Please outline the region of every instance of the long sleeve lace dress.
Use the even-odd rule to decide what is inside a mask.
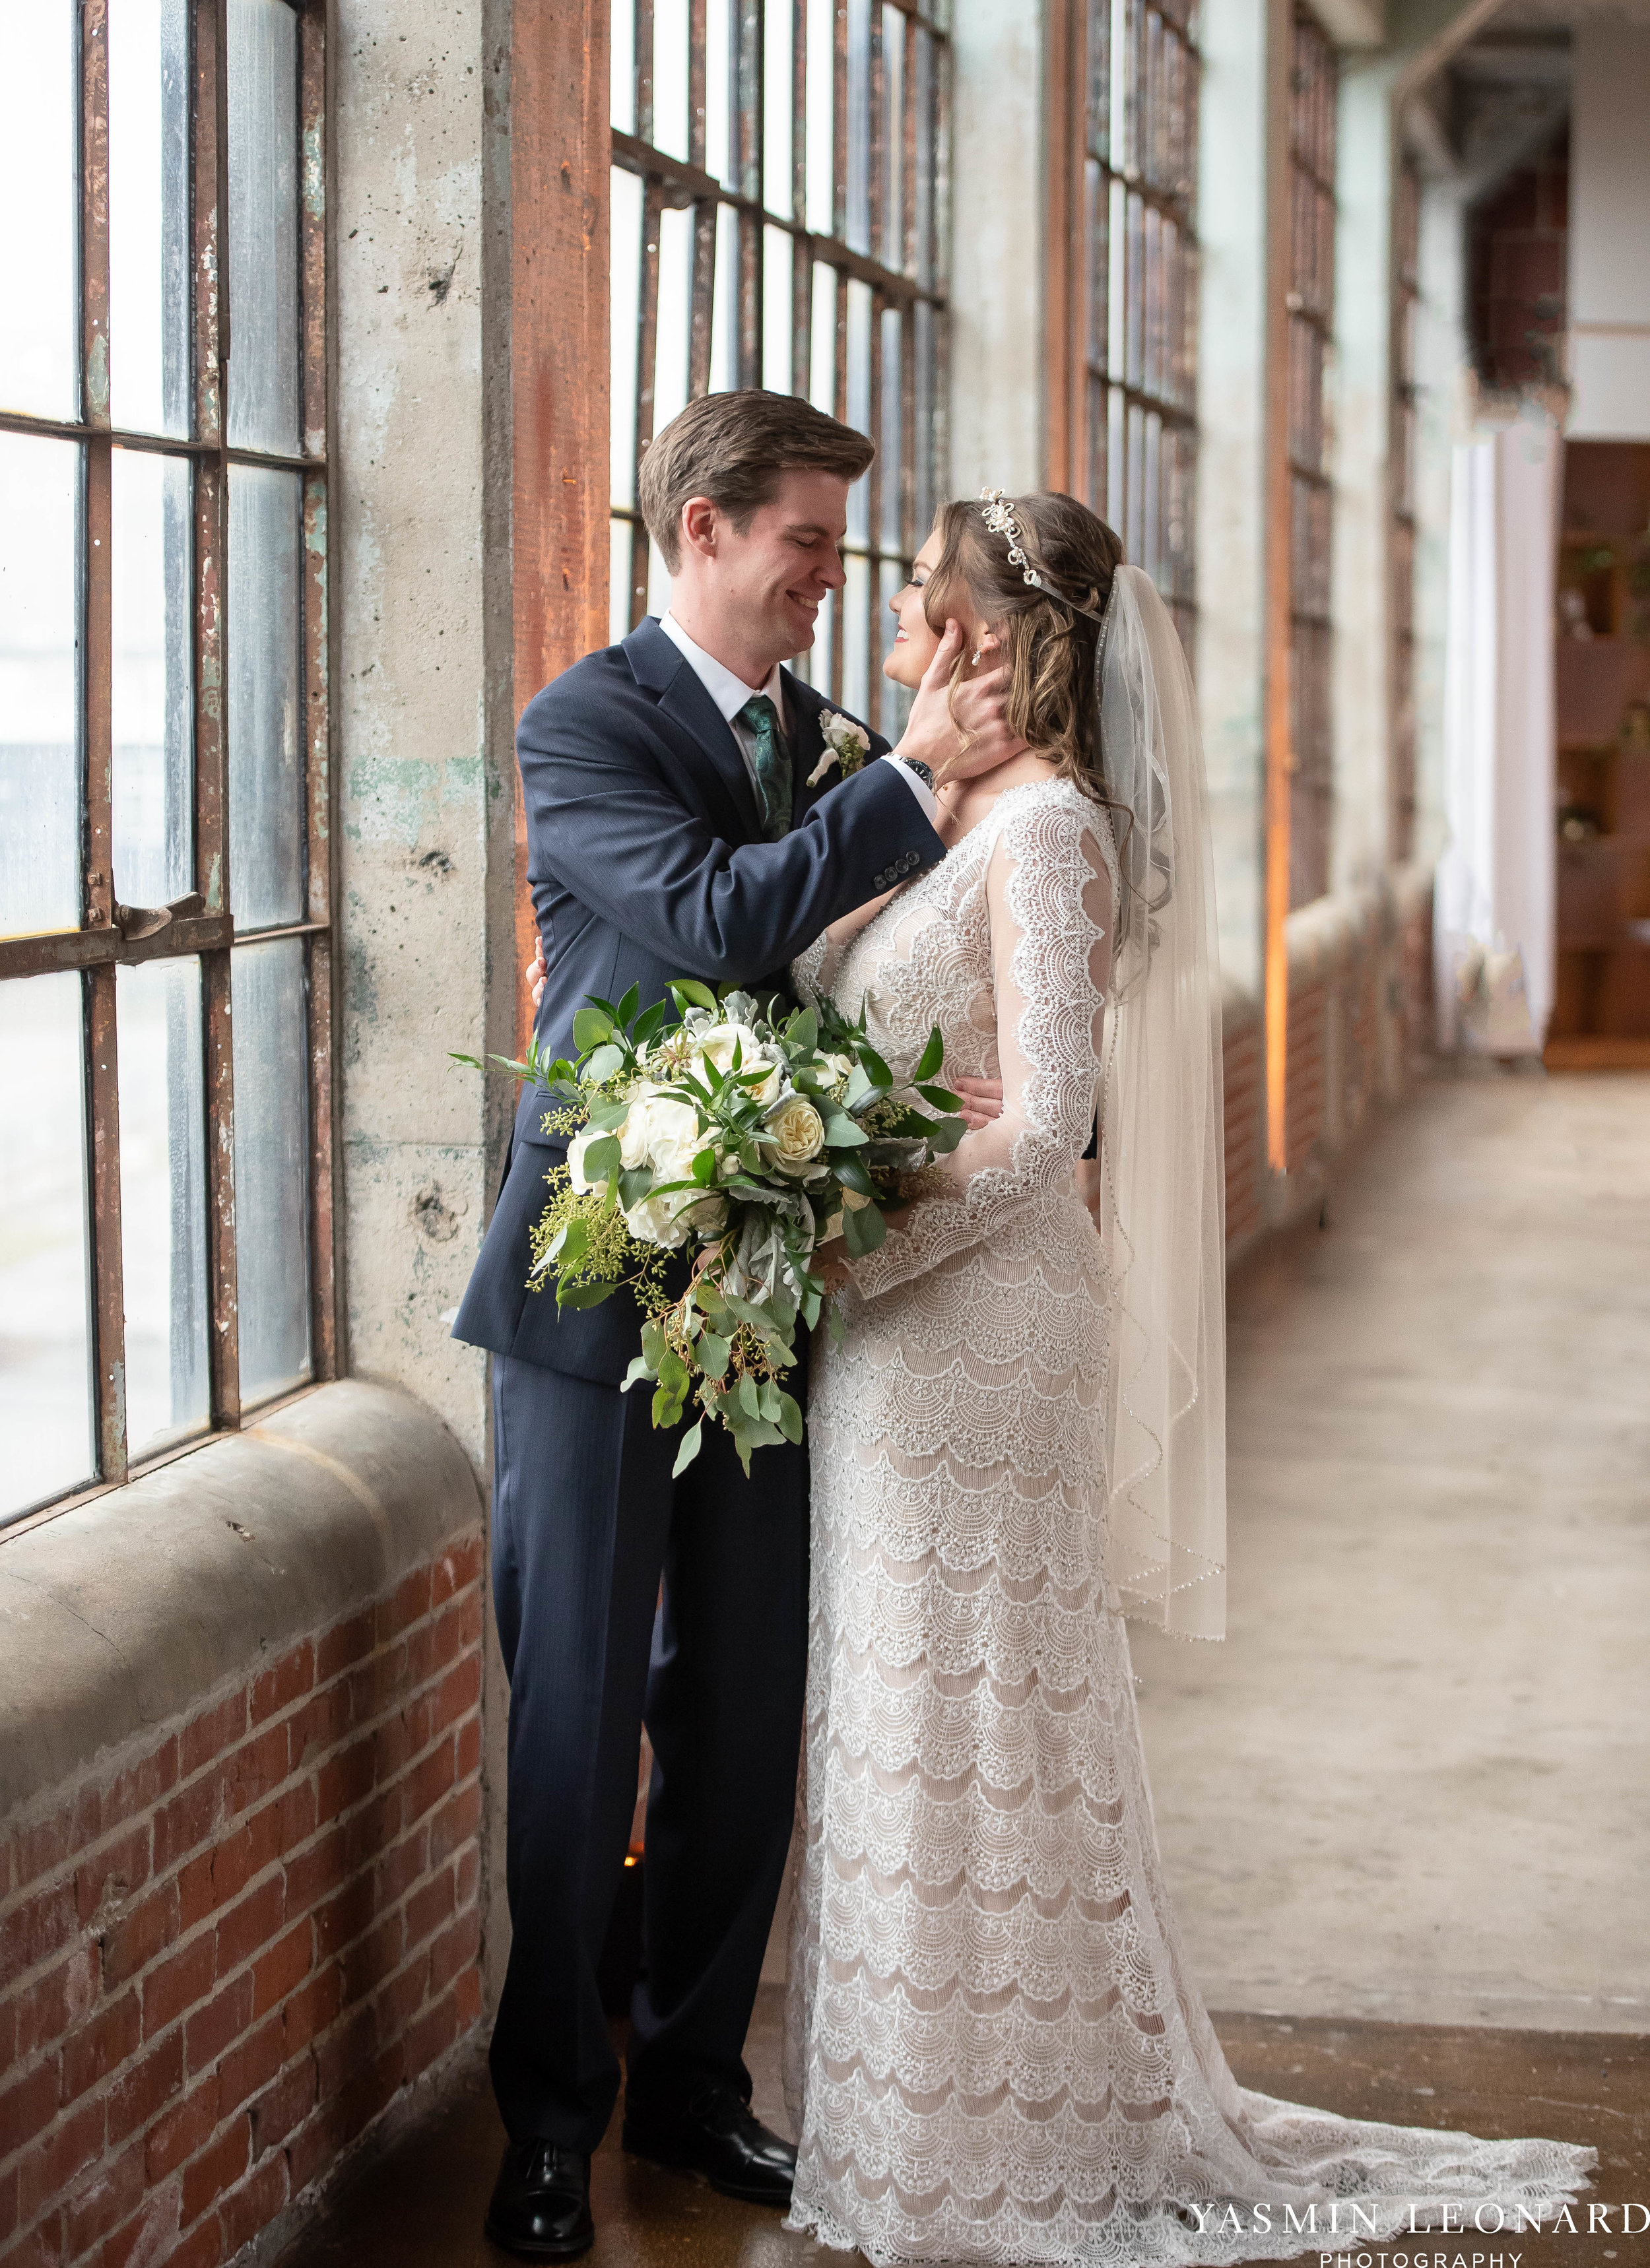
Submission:
[[[923,1199],[877,1252],[854,1263],[842,1344],[816,1339],[809,1417],[813,1479],[811,1644],[786,2027],[786,2091],[800,2143],[792,2226],[875,2262],[1101,2263],[1101,2268],[1264,2259],[1423,2227],[1443,2198],[1550,2211],[1583,2183],[1594,2153],[1543,2140],[1505,2142],[1337,2118],[1238,2087],[1189,1975],[1160,1873],[1123,1623],[1106,1576],[1103,1499],[1107,1277],[1101,1241],[1074,1183],[1094,1110],[1116,865],[1107,814],[1067,783],[1013,787],[947,859],[890,901],[840,951],[821,939],[792,971],[801,998],[829,993],[904,1077],[938,1022],[949,1072],[1002,1077],[1004,1113],[947,1160],[950,1189]]]

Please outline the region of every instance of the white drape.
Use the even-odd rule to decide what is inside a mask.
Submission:
[[[1540,1052],[1552,1006],[1555,962],[1554,607],[1563,444],[1558,430],[1533,418],[1456,446],[1453,464],[1446,672],[1445,808],[1450,839],[1437,873],[1434,932],[1440,1046],[1501,1055]]]

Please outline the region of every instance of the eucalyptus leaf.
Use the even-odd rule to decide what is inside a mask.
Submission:
[[[852,1148],[864,1144],[870,1138],[864,1129],[853,1119],[840,1111],[833,1111],[824,1118],[824,1141],[827,1148]]]
[[[573,1021],[574,1041],[581,1051],[589,1051],[600,1046],[609,1039],[613,1029],[612,1019],[595,1007],[585,1006],[576,1012]]]
[[[699,1361],[704,1374],[718,1381],[726,1375],[731,1351],[730,1341],[707,1329],[702,1333],[698,1344]]]
[[[876,1092],[873,1083],[865,1071],[856,1063],[849,1076],[843,1103],[843,1109],[851,1111],[868,1096]]]
[[[593,1085],[600,1085],[615,1074],[627,1061],[627,1051],[618,1045],[609,1042],[597,1047],[586,1062],[584,1075],[587,1082]]]
[[[652,1423],[656,1429],[666,1429],[680,1421],[684,1405],[681,1397],[662,1386],[654,1394],[652,1408]]]
[[[684,1434],[673,1466],[672,1478],[678,1477],[699,1454],[703,1441],[703,1419],[700,1419]]]
[[[605,1301],[617,1287],[610,1283],[587,1283],[580,1285],[558,1286],[556,1304],[580,1309],[593,1307]]]
[[[792,1396],[782,1392],[779,1396],[779,1408],[777,1422],[784,1437],[794,1444],[799,1444],[803,1438],[803,1415],[799,1405]]]
[[[700,981],[684,977],[672,981],[670,989],[682,1006],[692,1005],[698,1006],[715,1013],[719,1005],[711,988]]]
[[[639,1354],[633,1359],[621,1384],[621,1392],[627,1392],[635,1383],[652,1379],[653,1373],[646,1357]]]
[[[928,1137],[931,1147],[937,1156],[947,1155],[954,1151],[967,1131],[965,1122],[961,1117],[947,1116],[935,1121]]]
[[[627,1211],[643,1201],[652,1191],[653,1185],[652,1172],[645,1166],[621,1170],[619,1176],[619,1202]]]
[[[615,1136],[608,1134],[590,1144],[584,1153],[583,1166],[586,1180],[593,1185],[620,1172],[622,1162],[621,1145]]]
[[[681,1357],[673,1350],[667,1349],[659,1361],[656,1373],[660,1387],[669,1394],[679,1396],[685,1391],[689,1382],[689,1373]]]
[[[615,1131],[623,1124],[630,1108],[628,1099],[593,1102],[587,1110],[586,1124],[592,1131]]]
[[[735,1392],[737,1402],[748,1418],[754,1421],[760,1418],[759,1396],[755,1382],[748,1373],[739,1381]]]

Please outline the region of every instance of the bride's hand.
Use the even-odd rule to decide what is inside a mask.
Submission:
[[[952,695],[951,677],[964,642],[961,625],[952,619],[923,678],[895,755],[917,759],[932,770],[936,786],[991,770],[1024,751],[1027,743],[1010,730],[1005,715],[1007,671],[1002,664],[959,683]],[[996,647],[998,641],[989,632],[980,644],[982,655]]]
[[[548,974],[541,938],[535,937],[534,958],[526,967],[523,973],[531,990],[531,996],[535,1013],[541,1005]]]

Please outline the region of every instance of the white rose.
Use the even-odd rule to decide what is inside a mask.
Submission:
[[[592,1131],[586,1130],[575,1135],[569,1143],[566,1156],[571,1187],[577,1193],[586,1193],[592,1186],[584,1174],[583,1161],[586,1152],[593,1140],[597,1138]]]
[[[713,1026],[698,1037],[699,1052],[725,1077],[733,1068],[733,1058],[737,1046],[742,1071],[756,1068],[765,1058],[765,1052],[755,1032],[748,1026],[734,1022],[725,1022]],[[777,1090],[777,1071],[771,1083]],[[758,1099],[769,1099],[763,1094]]]
[[[685,1153],[689,1160],[698,1146],[698,1118],[692,1105],[654,1093],[633,1101],[622,1132],[622,1157],[626,1167],[651,1165],[658,1179],[679,1178],[674,1162]]]
[[[823,1144],[823,1125],[818,1111],[806,1097],[795,1093],[784,1098],[768,1116],[764,1138],[776,1150],[775,1162],[783,1172],[805,1174],[811,1160],[816,1158]]]
[[[682,1207],[682,1194],[651,1197],[625,1212],[624,1219],[630,1233],[639,1241],[670,1249],[679,1248],[687,1239],[690,1230]]]

